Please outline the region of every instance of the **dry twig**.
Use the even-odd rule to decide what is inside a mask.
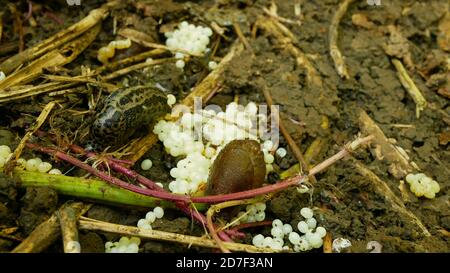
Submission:
[[[216,241],[199,237],[186,235],[155,230],[145,230],[135,227],[119,225],[99,221],[83,220],[79,219],[79,225],[80,229],[87,230],[96,230],[121,234],[125,235],[157,240],[198,246],[210,248],[219,248],[219,247]],[[257,253],[274,252],[266,248],[260,248],[250,245],[227,242],[223,242],[224,246],[232,251]]]
[[[432,236],[428,230],[425,226],[414,214],[414,213],[407,209],[403,203],[400,198],[397,197],[387,184],[387,183],[380,179],[377,175],[367,168],[361,163],[354,158],[353,164],[358,172],[362,175],[368,178],[373,184],[376,191],[385,198],[386,201],[391,204],[392,208],[399,213],[407,218],[409,218],[412,222],[416,224],[425,236]]]
[[[43,251],[53,243],[60,236],[61,232],[58,219],[57,212],[55,212],[49,219],[43,222],[35,228],[31,234],[21,243],[11,252],[13,253],[38,253]],[[77,211],[77,215],[81,215],[85,213],[90,207],[90,205],[86,205],[82,203],[69,203],[68,205]]]
[[[83,35],[66,45],[61,49],[54,49],[28,65],[8,75],[4,80],[0,82],[0,93],[5,92],[9,88],[20,84],[24,84],[28,83],[42,75],[45,69],[51,67],[62,66],[74,60],[96,37],[100,30],[100,24],[99,24],[89,30]]]
[[[334,15],[331,22],[329,30],[329,44],[330,54],[334,62],[336,70],[340,76],[346,79],[349,79],[349,74],[345,62],[344,58],[337,44],[338,42],[338,28],[341,20],[345,14],[350,4],[356,0],[344,0],[340,5],[338,9]]]
[[[78,240],[77,219],[77,210],[70,206],[63,206],[57,213],[59,220],[61,228],[62,235],[64,247],[64,253],[81,253],[81,248],[80,244]]]
[[[385,159],[389,164],[389,170],[392,175],[398,179],[401,179],[409,173],[419,170],[416,165],[409,161],[409,159],[404,153],[400,152],[399,147],[391,144],[383,132],[371,118],[367,114],[365,111],[361,110],[359,120],[361,132],[365,134],[369,134],[374,136],[375,151],[376,155],[379,160]]]
[[[420,116],[420,112],[424,110],[427,105],[427,101],[426,100],[411,78],[401,62],[397,59],[393,59],[391,60],[397,70],[397,73],[400,81],[403,86],[407,91],[414,101],[416,105],[416,117],[419,118]]]
[[[47,104],[44,108],[41,113],[38,117],[34,125],[32,126],[21,140],[19,144],[13,152],[12,156],[9,159],[6,163],[4,167],[4,172],[7,173],[11,172],[13,170],[15,163],[19,158],[27,142],[36,131],[40,128],[47,118],[56,103],[53,101]]]
[[[15,68],[24,63],[35,59],[77,37],[94,26],[108,15],[110,8],[111,8],[117,5],[122,1],[114,0],[105,4],[101,7],[90,12],[90,14],[75,24],[61,31],[47,39],[28,49],[17,54],[0,64],[0,70],[7,74],[11,73]]]

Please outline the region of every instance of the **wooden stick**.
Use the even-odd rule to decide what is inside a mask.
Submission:
[[[262,89],[267,103],[273,113],[276,117],[279,117],[278,125],[279,125],[280,130],[287,142],[302,168],[303,171],[307,173],[309,172],[309,167],[305,160],[302,152],[289,133],[284,125],[284,123],[280,117],[280,115],[276,108],[272,108],[273,102],[272,98],[268,89],[264,86]],[[317,181],[314,176],[315,175],[310,175],[311,182],[315,183]],[[304,172],[299,172],[302,173]]]
[[[60,236],[61,232],[58,219],[57,212],[55,212],[49,219],[43,222],[34,229],[32,233],[13,250],[12,253],[38,253],[43,251],[49,247]],[[78,214],[82,215],[91,207],[82,203],[69,203],[67,205],[77,210]]]
[[[55,105],[55,101],[50,101],[44,108],[38,117],[34,125],[32,126],[21,140],[19,144],[13,152],[12,156],[9,159],[6,163],[4,167],[4,172],[6,173],[10,173],[13,169],[15,165],[15,163],[19,158],[26,144],[26,143],[36,131],[40,128],[47,118],[51,111]]]
[[[210,233],[213,238],[217,243],[219,246],[220,250],[224,253],[230,253],[229,249],[225,246],[218,236],[212,220],[213,215],[221,210],[230,207],[254,203],[260,201],[261,198],[255,197],[257,198],[253,198],[244,200],[239,200],[229,201],[213,205],[209,208],[206,215],[207,221],[207,226]]]
[[[349,75],[347,69],[344,58],[337,44],[338,42],[338,28],[341,20],[345,14],[349,5],[355,0],[344,0],[339,6],[337,10],[332,19],[329,30],[329,46],[330,54],[334,62],[336,69],[338,73],[342,78],[349,79]]]
[[[219,248],[217,242],[213,240],[199,237],[168,232],[156,230],[146,230],[135,227],[114,224],[98,221],[83,220],[79,219],[79,228],[83,230],[95,230],[120,234],[125,235],[157,240],[198,246],[210,248]],[[223,242],[224,246],[233,251],[242,252],[258,253],[265,252],[274,252],[267,248],[259,248],[251,245],[241,244],[239,243]]]
[[[408,158],[404,154],[400,152],[398,148],[389,142],[389,141],[383,132],[373,120],[369,117],[365,111],[361,110],[359,117],[359,124],[362,134],[369,134],[374,136],[374,143],[376,147],[375,150],[377,154],[377,158],[386,160],[390,164],[389,171],[392,175],[398,179],[401,179],[408,174],[414,171],[418,171],[419,170],[415,164],[411,164]]]
[[[20,84],[22,85],[30,82],[38,78],[43,73],[46,68],[58,66],[62,66],[73,61],[82,51],[84,51],[95,38],[99,32],[101,27],[99,24],[94,27],[78,38],[64,46],[62,49],[55,49],[42,56],[26,66],[10,74],[2,81],[0,81],[0,92],[7,92],[7,88],[9,88]]]
[[[78,239],[77,220],[77,214],[76,210],[72,207],[68,206],[64,206],[57,212],[61,228],[64,249],[64,253],[81,253],[81,247]]]
[[[328,232],[324,238],[323,243],[323,253],[332,253],[332,235],[329,233]]]
[[[242,32],[242,31],[238,23],[233,23],[233,27],[238,37],[244,45],[246,49],[248,49],[251,53],[252,51],[252,55],[254,54],[252,49],[248,41]]]
[[[375,189],[378,193],[383,196],[388,203],[390,203],[393,209],[403,216],[411,220],[415,224],[417,225],[424,235],[428,237],[432,235],[425,226],[411,211],[407,209],[403,202],[395,195],[387,184],[387,183],[380,179],[377,175],[367,168],[361,163],[355,159],[352,159],[353,165],[360,174],[368,178],[373,184]]]
[[[419,118],[420,116],[420,112],[424,110],[427,105],[427,101],[426,100],[411,78],[401,62],[397,59],[393,59],[391,60],[397,71],[397,73],[400,81],[402,85],[407,91],[414,101],[416,105],[416,117]]]
[[[102,78],[104,80],[110,80],[129,73],[136,70],[150,66],[152,66],[160,64],[167,62],[174,61],[174,59],[172,58],[160,58],[162,59],[157,59],[149,61],[145,61],[141,63],[135,64],[124,68],[113,72],[107,75]]]
[[[111,1],[105,4],[100,8],[92,10],[87,17],[84,18],[75,24],[61,31],[49,38],[28,49],[17,54],[0,64],[0,70],[7,74],[11,73],[16,68],[20,65],[37,58],[50,51],[62,45],[80,35],[91,28],[108,15],[110,9],[120,3],[122,1],[116,0],[115,1]]]

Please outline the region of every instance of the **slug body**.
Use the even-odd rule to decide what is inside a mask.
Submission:
[[[208,186],[206,192],[207,195],[227,194],[261,187],[264,181],[266,173],[266,167],[263,153],[260,148],[260,143],[254,140],[234,140],[227,144],[220,152],[211,167],[208,180]]]
[[[156,88],[145,86],[137,86],[125,89],[119,89],[110,94],[105,100],[103,108],[98,114],[91,128],[91,135],[95,143],[101,146],[106,145],[116,147],[123,144],[135,133],[137,129],[143,126],[152,126],[158,118],[162,117],[166,113],[170,113],[170,108],[167,103],[167,97],[163,92]]]

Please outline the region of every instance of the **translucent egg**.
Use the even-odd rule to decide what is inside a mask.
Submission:
[[[158,217],[158,219],[163,217],[164,215],[164,211],[162,207],[155,207],[153,210],[153,212],[156,217],[157,219]]]
[[[286,235],[292,232],[292,226],[289,224],[284,224],[283,227],[283,233]]]
[[[38,169],[39,164],[42,163],[36,158],[32,158],[34,159],[29,159],[26,164],[26,170],[31,171],[37,171]]]
[[[314,229],[316,227],[317,223],[316,219],[314,218],[310,218],[306,220],[306,222],[308,226],[309,229]]]
[[[278,237],[276,238],[282,237],[284,236],[283,229],[279,227],[273,227],[271,230],[271,235],[274,237]]]
[[[282,221],[279,219],[275,219],[274,221],[273,219],[272,226],[273,227],[282,227],[283,225]]]
[[[265,239],[263,235],[261,234],[257,234],[259,235],[254,236],[252,240],[253,245],[257,247],[263,247],[264,239]]]
[[[51,170],[52,169],[52,165],[50,163],[46,162],[43,162],[39,163],[39,164],[37,168],[38,171],[42,173],[45,173]]]
[[[291,232],[290,234],[289,232],[288,238],[291,243],[295,245],[299,243],[300,239],[300,235],[299,234],[295,232]]]
[[[151,211],[147,213],[145,217],[145,219],[146,219],[149,224],[150,222],[150,224],[154,222],[156,218],[156,216],[154,212]]]
[[[322,227],[317,227],[316,232],[321,238],[325,237],[326,235],[326,229]]]
[[[304,218],[308,219],[313,217],[313,212],[310,208],[306,207],[305,207],[301,209],[300,213]]]
[[[2,157],[6,159],[7,157],[11,152],[11,150],[9,146],[5,145],[0,145],[0,157]]]
[[[63,173],[58,169],[52,169],[47,173],[54,175],[60,175]]]
[[[141,169],[144,170],[149,170],[152,166],[152,161],[150,159],[146,159],[142,161],[141,164]]]
[[[309,232],[309,228],[307,223],[304,221],[300,221],[297,226],[297,227],[300,232],[305,234],[305,233]]]

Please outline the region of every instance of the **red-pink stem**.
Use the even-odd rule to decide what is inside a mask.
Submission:
[[[190,202],[189,197],[182,195],[178,195],[165,192],[142,188],[128,183],[121,180],[117,178],[110,176],[106,173],[99,171],[88,164],[84,163],[73,157],[57,150],[50,148],[42,147],[35,144],[27,143],[28,147],[51,155],[68,162],[91,173],[100,178],[113,184],[131,191],[145,195],[151,196],[153,197],[171,201],[177,201]]]
[[[153,181],[141,175],[136,172],[116,163],[112,158],[108,158],[108,163],[111,168],[116,171],[136,180],[140,183],[156,191],[161,191],[165,192],[165,190],[159,186]],[[191,216],[202,225],[206,225],[206,217],[202,214],[195,210],[189,207],[187,203],[179,201],[175,201],[175,205],[185,213]],[[73,144],[69,146],[71,150],[76,153],[83,154],[90,158],[95,158],[96,154],[93,152],[87,152],[81,147],[77,145]],[[232,241],[230,237],[226,234],[227,231],[223,232],[219,232],[219,235],[222,240],[230,242]],[[235,232],[230,233],[234,235],[240,235]]]
[[[127,176],[136,180],[140,183],[148,187],[149,189],[157,191],[165,191],[160,186],[156,185],[156,183],[134,171],[127,168],[118,163],[117,159],[111,158],[107,158],[108,165],[114,170],[118,172],[122,173]],[[75,153],[82,154],[89,158],[98,158],[96,154],[93,152],[88,152],[86,151],[81,147],[77,145],[73,144],[69,146],[71,150],[75,152]]]
[[[257,222],[245,223],[235,226],[231,229],[229,230],[236,231],[237,231],[241,229],[257,227],[264,226],[268,226],[272,225],[272,221],[264,221],[260,222]]]
[[[218,203],[233,200],[238,200],[245,199],[265,194],[276,192],[294,185],[298,185],[302,183],[307,177],[299,175],[294,177],[286,179],[281,182],[274,184],[250,190],[234,193],[228,194],[207,196],[197,197],[191,197],[191,201],[195,203]]]
[[[191,201],[195,203],[216,203],[228,201],[233,200],[237,200],[249,198],[281,190],[294,185],[300,185],[303,181],[307,179],[307,175],[299,175],[289,178],[275,184],[251,190],[228,194],[198,197],[191,197]],[[310,170],[309,175],[314,175],[324,170],[328,167],[349,154],[361,145],[370,141],[374,138],[370,135],[363,138],[359,138],[351,143],[347,145],[340,151],[338,153],[327,159]]]

